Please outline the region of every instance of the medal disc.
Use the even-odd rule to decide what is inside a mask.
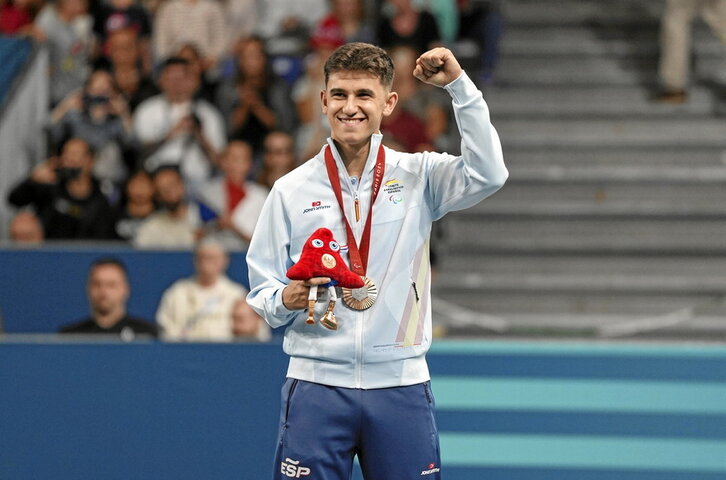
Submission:
[[[356,289],[342,288],[342,295],[343,303],[351,309],[360,311],[368,309],[375,303],[377,296],[377,287],[371,279],[367,277],[362,277],[364,281],[364,286]]]

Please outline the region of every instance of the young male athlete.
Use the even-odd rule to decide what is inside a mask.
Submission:
[[[419,57],[413,74],[422,81],[444,88],[449,92],[462,139],[462,156],[435,153],[402,153],[384,147],[379,129],[383,117],[390,115],[397,103],[397,94],[391,91],[394,64],[382,48],[355,42],[338,48],[324,64],[325,90],[321,92],[321,104],[331,126],[331,137],[318,155],[276,182],[261,213],[247,256],[251,288],[248,301],[272,327],[287,325],[283,349],[291,356],[283,393],[274,479],[307,478],[318,480],[349,480],[353,459],[357,454],[366,480],[439,479],[441,473],[439,446],[425,354],[431,344],[431,315],[428,240],[432,222],[450,211],[470,207],[498,190],[507,179],[500,143],[482,96],[449,50],[437,47]],[[366,280],[364,288],[342,291],[334,311],[338,325],[306,324],[309,287],[329,283],[328,277],[290,282],[285,273],[298,259],[308,237],[319,227],[329,227],[338,243],[347,245],[348,266]],[[321,298],[316,307],[316,320],[324,314],[328,298]]]

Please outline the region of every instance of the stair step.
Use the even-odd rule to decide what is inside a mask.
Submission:
[[[657,82],[657,57],[650,55],[610,57],[584,55],[578,56],[572,55],[554,56],[532,55],[503,57],[496,70],[496,79],[499,84],[541,86],[563,85],[576,86],[587,85],[592,86],[621,85],[651,85]],[[707,79],[723,83],[724,60],[722,55],[698,59],[692,72],[692,78],[699,80]]]
[[[726,270],[726,256],[695,255],[691,256],[645,255],[553,255],[521,254],[517,255],[507,254],[485,254],[473,255],[457,250],[450,250],[441,265],[443,272],[451,273],[458,272],[462,274],[477,273],[494,277],[500,274],[511,275],[535,274],[540,275],[582,275],[595,273],[599,275],[642,275],[663,277],[677,275],[691,277],[721,277]]]
[[[690,90],[688,101],[680,105],[658,104],[652,100],[653,90],[640,87],[617,86],[600,88],[588,86],[572,88],[552,88],[510,87],[488,87],[485,92],[485,98],[491,110],[495,123],[500,119],[511,120],[511,116],[549,116],[553,117],[574,116],[580,118],[618,116],[638,117],[649,116],[699,116],[711,115],[714,111],[714,94],[706,88],[695,88]]]
[[[538,27],[528,26],[524,27],[508,26],[500,44],[500,52],[501,56],[542,55],[558,57],[563,55],[616,56],[629,56],[634,55],[658,58],[660,53],[659,36],[660,27],[656,22],[634,27],[626,25],[599,26],[586,24],[578,25],[562,25]],[[703,24],[695,21],[692,36],[693,54],[696,58],[720,56],[724,54],[724,48],[715,35]]]
[[[503,11],[507,24],[522,26],[537,26],[548,25],[557,26],[590,24],[594,23],[606,25],[631,25],[658,24],[663,6],[662,0],[631,0],[611,1],[606,4],[599,2],[590,2],[574,0],[557,0],[544,2],[536,0],[510,0],[503,6]]]
[[[623,183],[627,184],[638,183],[688,182],[703,185],[714,183],[721,184],[726,183],[726,166],[705,166],[641,165],[608,165],[604,164],[588,165],[555,164],[551,165],[533,165],[529,162],[507,160],[507,165],[510,175],[507,188],[517,181],[530,182],[557,183],[581,182],[605,184],[614,183]]]
[[[656,118],[648,120],[624,118],[618,119],[599,119],[584,121],[577,119],[565,119],[553,120],[531,119],[525,117],[517,120],[502,119],[495,121],[505,152],[512,146],[526,146],[544,148],[554,147],[587,146],[597,147],[622,146],[697,147],[718,147],[726,149],[726,125],[721,119],[707,118]]]
[[[546,168],[551,166],[557,168],[606,168],[611,166],[615,168],[644,166],[667,169],[674,168],[689,168],[698,169],[706,167],[719,168],[726,165],[726,148],[719,145],[691,145],[687,146],[650,144],[651,145],[610,145],[606,146],[588,145],[570,145],[564,146],[548,145],[546,149],[536,145],[508,145],[504,150],[504,155],[507,166],[523,165]]]
[[[596,291],[584,292],[561,292],[524,290],[517,292],[489,291],[481,290],[474,292],[459,291],[453,288],[445,290],[437,286],[436,295],[449,302],[485,315],[492,315],[506,319],[514,315],[529,314],[530,317],[543,319],[541,324],[545,326],[544,319],[575,314],[626,316],[649,318],[671,314],[676,311],[703,305],[710,305],[715,297],[711,295],[694,295],[669,293],[616,293]],[[720,307],[714,312],[723,317],[726,313],[726,308]]]
[[[604,217],[600,219],[574,216],[566,217],[533,216],[522,219],[510,216],[481,217],[477,222],[470,215],[448,215],[446,221],[447,235],[446,244],[447,249],[459,249],[468,251],[475,255],[480,252],[491,253],[509,252],[514,253],[528,252],[549,253],[611,253],[628,254],[658,252],[664,254],[709,254],[720,255],[726,252],[726,221],[721,220],[715,221],[698,219],[668,218],[658,219],[647,216],[614,218]]]

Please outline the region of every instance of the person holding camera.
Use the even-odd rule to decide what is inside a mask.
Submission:
[[[112,237],[111,221],[113,218],[110,205],[101,191],[98,181],[93,177],[94,153],[91,146],[85,141],[79,138],[71,138],[63,145],[60,157],[53,157],[37,166],[28,178],[12,189],[7,202],[16,207],[32,206],[40,219],[48,240],[61,239],[108,239]]]
[[[138,106],[133,116],[134,132],[141,143],[145,170],[152,172],[165,165],[178,166],[185,181],[192,188],[207,180],[211,175],[213,162],[226,145],[226,138],[224,122],[216,107],[204,100],[194,98],[196,86],[188,60],[178,57],[171,57],[164,62],[160,70],[159,83],[161,94],[147,99]]]
[[[137,152],[132,129],[132,121],[127,102],[120,93],[111,74],[104,70],[96,70],[91,75],[82,89],[69,94],[51,113],[49,129],[51,143],[55,146],[62,145],[65,140],[74,137],[84,139],[96,151],[96,160],[93,174],[100,180],[119,184],[126,180],[129,171],[134,170]]]

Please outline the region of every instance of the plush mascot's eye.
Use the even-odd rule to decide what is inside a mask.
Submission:
[[[311,241],[312,245],[317,248],[321,248],[324,246],[324,242],[321,240],[316,238]]]
[[[329,241],[329,246],[332,250],[337,252],[340,248],[337,242],[333,241],[331,241],[330,243]]]

